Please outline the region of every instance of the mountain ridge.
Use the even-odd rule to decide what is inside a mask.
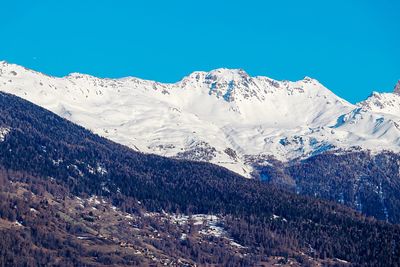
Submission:
[[[117,79],[99,78],[90,75],[74,73],[61,78],[53,77],[12,64],[1,62],[0,67],[0,90],[17,95],[46,108],[103,136],[143,152],[175,157],[211,162],[228,168],[248,178],[254,174],[253,162],[272,157],[284,161],[288,161],[298,158],[306,158],[326,150],[347,149],[357,146],[374,151],[385,149],[399,151],[400,125],[400,112],[384,113],[375,109],[368,109],[365,103],[354,105],[337,96],[314,79],[307,77],[296,82],[279,81],[263,76],[250,77],[244,70],[222,68],[206,72],[198,71],[192,73],[175,83],[163,83],[131,77]]]

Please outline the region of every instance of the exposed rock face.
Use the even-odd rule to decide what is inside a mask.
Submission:
[[[394,89],[394,93],[400,95],[400,79],[395,86]]]

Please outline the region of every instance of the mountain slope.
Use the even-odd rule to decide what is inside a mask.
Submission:
[[[367,151],[352,151],[354,152],[340,153],[327,152],[306,159],[293,161],[289,163],[275,162],[267,166],[262,166],[256,167],[259,171],[261,176],[264,181],[290,190],[299,194],[326,199],[340,203],[350,207],[368,216],[372,216],[378,219],[395,223],[400,223],[400,171],[400,154],[385,151],[377,154],[373,154]]]
[[[386,149],[398,151],[399,128],[400,122],[398,113],[383,114],[371,109],[364,109],[362,104],[355,106],[338,97],[315,80],[307,77],[297,82],[278,81],[265,77],[251,77],[242,70],[219,69],[208,72],[194,72],[175,84],[165,84],[128,77],[120,79],[102,79],[86,75],[74,73],[62,78],[52,77],[15,65],[2,62],[0,66],[0,90],[17,95],[46,108],[105,137],[140,151],[171,157],[183,158],[211,162],[228,168],[247,177],[251,176],[254,161],[265,160],[272,156],[285,162],[299,157],[306,157],[337,148],[348,149],[357,146],[375,151]]]
[[[379,110],[363,108],[368,104],[355,106],[336,96],[316,81],[310,78],[295,82],[278,81],[265,77],[251,77],[242,70],[219,69],[208,72],[194,72],[175,84],[166,84],[134,78],[110,79],[103,79],[75,73],[63,78],[50,77],[3,61],[0,65],[0,90],[20,96],[46,108],[101,135],[140,151],[167,156],[212,162],[230,169],[249,178],[253,169],[253,162],[272,157],[285,161],[300,157],[306,157],[337,148],[348,149],[358,146],[375,151],[386,149],[399,151],[399,113],[394,112],[382,114]]]
[[[2,262],[35,265],[42,264],[103,266],[109,264],[159,264],[173,260],[179,255],[181,265],[205,264],[238,265],[246,266],[273,260],[275,256],[283,256],[282,260],[295,261],[299,264],[311,261],[327,264],[346,264],[378,266],[396,266],[400,259],[400,227],[365,218],[346,208],[335,204],[290,194],[255,180],[245,179],[225,169],[205,163],[183,161],[142,154],[102,138],[51,113],[30,103],[11,95],[0,93],[0,124],[3,129],[8,129],[0,145],[1,190],[0,221]],[[139,226],[142,230],[132,235],[123,235],[130,231],[136,232]],[[112,252],[105,250],[112,247]]]

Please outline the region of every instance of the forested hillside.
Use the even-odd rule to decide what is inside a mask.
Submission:
[[[0,93],[0,124],[3,140],[0,144],[1,185],[0,230],[2,234],[0,261],[4,266],[15,265],[87,265],[91,266],[137,264],[141,265],[169,263],[175,265],[213,264],[237,266],[242,265],[270,264],[278,260],[281,264],[313,265],[320,263],[331,265],[380,266],[398,266],[400,262],[400,226],[366,218],[347,208],[334,203],[297,195],[259,181],[246,179],[220,167],[211,164],[177,160],[139,153],[100,137],[18,97]]]
[[[334,201],[350,207],[368,216],[372,216],[378,219],[395,223],[400,223],[400,158],[399,154],[387,151],[376,154],[366,151],[356,151],[350,152],[346,151],[341,153],[335,152],[328,152],[303,160],[298,160],[287,163],[272,161],[274,164],[267,166],[263,166],[259,168],[259,174],[264,181],[300,194]]]

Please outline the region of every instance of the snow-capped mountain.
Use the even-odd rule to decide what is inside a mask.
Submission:
[[[384,113],[393,115],[400,116],[400,79],[394,88],[393,93],[383,93],[373,92],[370,97],[369,97],[364,101],[360,103],[360,106],[367,110],[379,113]]]
[[[306,157],[334,149],[350,149],[357,146],[375,151],[385,149],[399,151],[400,123],[400,88],[392,94],[374,94],[364,102],[354,105],[338,97],[317,81],[307,77],[297,82],[279,81],[266,77],[250,77],[244,70],[230,69],[218,69],[207,72],[195,72],[175,83],[166,84],[130,77],[118,79],[101,79],[87,75],[74,73],[62,78],[52,77],[5,62],[0,62],[0,90],[17,95],[54,112],[101,135],[140,151],[166,156],[211,162],[223,166],[247,177],[251,175],[253,163],[264,164],[272,156],[279,160],[285,161],[300,157]]]

